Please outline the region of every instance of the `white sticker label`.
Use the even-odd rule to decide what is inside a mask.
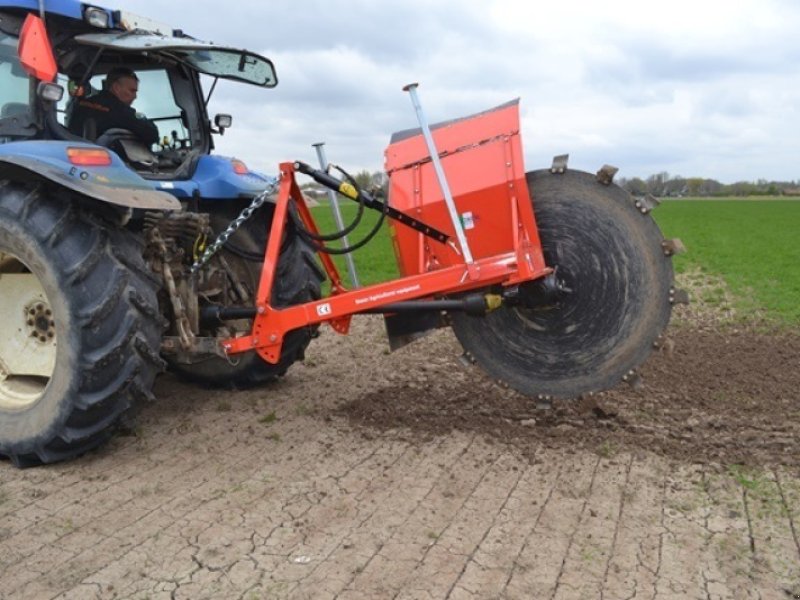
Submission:
[[[475,226],[474,220],[472,212],[466,212],[461,215],[461,220],[464,230],[469,230],[474,228]]]
[[[162,188],[172,189],[174,188],[174,184],[171,182],[163,182],[160,184]]]
[[[318,316],[325,316],[330,315],[332,311],[330,303],[323,303],[325,304],[318,305],[316,309]]]

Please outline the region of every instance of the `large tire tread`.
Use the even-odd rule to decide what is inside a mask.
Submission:
[[[229,388],[247,388],[271,382],[284,375],[292,364],[303,359],[307,347],[317,331],[317,326],[306,326],[289,332],[285,335],[279,362],[275,364],[267,363],[253,351],[234,357],[235,365],[227,363],[224,359],[214,358],[192,365],[172,363],[172,369],[185,379],[216,387]],[[270,302],[277,307],[291,306],[319,299],[321,295],[321,284],[326,275],[317,263],[315,251],[298,235],[289,228],[282,246]],[[266,238],[258,231],[244,227],[231,237],[230,243],[250,253],[263,256]],[[239,258],[235,253],[228,258],[243,261],[254,280],[253,295],[257,290],[257,286],[263,263]],[[212,213],[212,225],[216,223],[218,227],[227,221],[227,217]],[[271,215],[261,213],[262,217],[269,222]]]
[[[59,335],[57,361],[70,360],[76,366],[69,381],[51,381],[45,393],[62,393],[58,403],[59,414],[39,431],[24,439],[0,439],[0,452],[20,467],[71,459],[106,442],[122,419],[130,419],[141,399],[152,397],[150,390],[157,372],[165,365],[158,355],[162,319],[157,308],[157,279],[149,275],[140,254],[129,250],[139,247],[130,232],[104,221],[66,192],[52,188],[29,187],[16,183],[1,182],[0,187],[0,215],[27,236],[67,302],[67,336]],[[0,419],[34,418],[0,413]],[[128,249],[122,261],[120,248]],[[69,334],[75,342],[69,345]]]
[[[641,212],[630,195],[616,185],[604,185],[592,174],[571,170],[561,175],[543,170],[527,173],[527,179],[546,263],[558,268],[556,275],[569,291],[550,305],[537,308],[505,306],[483,318],[457,314],[452,315],[454,332],[469,355],[493,377],[527,395],[567,399],[611,388],[632,375],[651,353],[655,342],[667,326],[671,313],[670,295],[673,279],[671,260],[662,249],[663,237],[652,217]]]

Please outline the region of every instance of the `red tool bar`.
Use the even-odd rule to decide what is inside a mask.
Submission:
[[[306,226],[316,232],[311,214],[295,180],[293,163],[282,163],[281,168],[281,180],[277,202],[265,255],[264,266],[257,296],[257,313],[250,336],[227,339],[222,346],[230,354],[256,350],[263,359],[273,364],[279,361],[283,337],[291,330],[318,323],[330,322],[337,331],[345,332],[351,315],[396,302],[454,293],[515,281],[535,279],[551,271],[539,261],[534,261],[522,244],[518,250],[478,260],[468,269],[467,264],[455,265],[351,291],[345,291],[335,265],[327,254],[320,255],[323,265],[333,283],[333,294],[325,299],[279,309],[270,306],[270,298],[290,201],[294,201]]]

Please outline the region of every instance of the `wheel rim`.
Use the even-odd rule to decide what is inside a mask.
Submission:
[[[57,343],[53,311],[41,283],[19,258],[7,252],[0,252],[0,320],[4,325],[4,335],[0,337],[0,409],[11,411],[24,410],[36,403],[43,395],[55,368]]]

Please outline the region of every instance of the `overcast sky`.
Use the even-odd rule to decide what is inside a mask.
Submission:
[[[218,152],[244,159],[250,167],[273,173],[282,160],[316,161],[311,143],[325,141],[329,160],[353,171],[382,169],[384,149],[392,132],[418,125],[409,99],[402,86],[417,81],[422,102],[430,122],[471,114],[520,96],[526,168],[548,167],[554,154],[570,153],[570,167],[594,171],[605,163],[616,165],[625,178],[665,171],[673,175],[712,177],[726,183],[754,179],[797,180],[800,174],[800,3],[795,0],[546,1],[498,0],[292,0],[173,0],[137,0],[127,5],[133,12],[169,23],[196,37],[258,52],[274,60],[280,84],[272,91],[229,82],[219,84],[210,111],[232,113],[235,125],[218,142]]]

